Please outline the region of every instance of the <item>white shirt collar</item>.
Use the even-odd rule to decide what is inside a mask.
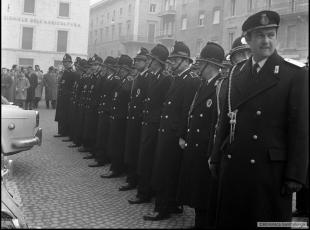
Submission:
[[[178,74],[178,76],[182,76],[188,69],[189,71],[189,68],[186,68],[186,69],[182,71],[182,72]]]
[[[267,58],[260,60],[262,61],[257,62],[259,66],[259,70],[258,71],[263,67],[268,58],[267,56]],[[256,62],[255,61],[253,57],[252,58],[252,66],[254,66]]]
[[[218,74],[217,74],[211,78],[207,81],[207,84],[209,84],[214,78],[218,76]]]
[[[142,75],[143,75],[147,72],[148,68],[146,68],[139,74]]]

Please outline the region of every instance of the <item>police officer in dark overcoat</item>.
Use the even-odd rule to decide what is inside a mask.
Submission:
[[[147,96],[144,101],[144,108],[142,112],[143,116],[142,127],[142,131],[140,143],[138,166],[137,170],[139,179],[137,189],[137,194],[135,198],[129,200],[129,204],[138,204],[148,202],[150,201],[153,194],[151,186],[152,171],[156,146],[157,143],[158,131],[163,104],[164,102],[171,83],[171,76],[163,74],[163,70],[165,69],[165,63],[169,55],[169,52],[166,47],[160,44],[157,44],[148,55],[151,59],[149,66],[150,75],[149,86],[147,92]]]
[[[128,107],[127,126],[126,135],[125,154],[124,159],[127,167],[127,171],[126,184],[121,186],[119,189],[121,191],[125,191],[133,189],[137,186],[138,181],[137,170],[138,158],[140,143],[141,133],[143,102],[146,97],[148,85],[149,75],[148,69],[149,59],[147,55],[145,55],[149,53],[147,49],[142,47],[134,59],[134,64],[133,69],[136,71],[132,86],[129,106]]]
[[[187,205],[195,209],[195,228],[208,228],[212,227],[212,222],[215,218],[215,208],[212,202],[216,193],[216,184],[208,167],[208,159],[211,153],[210,151],[213,141],[214,128],[217,120],[217,103],[216,86],[218,81],[221,77],[220,69],[224,67],[223,63],[224,59],[224,49],[219,45],[209,41],[202,50],[195,63],[199,68],[200,75],[202,79],[201,83],[192,102],[188,115],[187,133],[185,137],[185,143],[182,147],[184,148],[184,152],[179,181],[178,196],[178,202],[183,205]]]
[[[100,176],[103,178],[110,178],[117,177],[124,173],[126,169],[124,161],[125,143],[127,122],[126,118],[128,114],[128,104],[130,100],[130,94],[132,82],[132,78],[128,76],[132,71],[131,69],[133,60],[127,55],[122,54],[119,59],[118,64],[120,68],[118,75],[114,77],[120,77],[119,85],[117,86],[112,94],[113,96],[111,107],[110,124],[110,129],[107,148],[108,154],[111,158],[111,162],[110,171],[106,174]]]
[[[292,193],[298,191],[306,181],[308,162],[308,154],[306,150],[308,131],[306,123],[307,108],[306,97],[308,89],[305,70],[284,60],[276,51],[277,37],[277,30],[280,20],[279,14],[273,11],[261,11],[249,17],[243,24],[242,29],[253,54],[247,61],[239,63],[245,67],[235,73],[233,68],[229,77],[229,83],[226,90],[227,94],[223,103],[223,107],[218,121],[214,145],[210,160],[210,168],[214,176],[219,178],[219,186],[216,227],[235,227],[246,226],[254,229],[261,222],[290,222],[292,215]]]
[[[168,58],[169,66],[173,79],[172,83],[168,91],[163,105],[158,133],[158,138],[154,162],[152,177],[152,186],[155,191],[155,212],[148,215],[144,216],[144,220],[160,220],[169,218],[172,213],[181,213],[182,209],[178,208],[176,201],[176,197],[179,174],[180,166],[182,158],[182,150],[179,144],[179,139],[184,140],[186,133],[187,116],[189,109],[197,88],[200,82],[199,78],[193,78],[189,66],[192,62],[189,48],[182,42],[176,41]]]
[[[78,151],[81,152],[87,152],[91,151],[94,147],[96,139],[97,117],[97,97],[95,89],[96,84],[100,75],[100,64],[104,61],[99,56],[95,54],[89,61],[89,63],[91,67],[92,73],[88,79],[85,90],[86,90],[85,99],[86,99],[85,104],[85,109],[84,113],[85,115],[83,127],[83,146],[79,147]]]
[[[88,166],[92,167],[100,167],[104,165],[109,162],[107,155],[107,151],[106,149],[108,141],[110,121],[110,110],[112,98],[112,93],[118,84],[118,80],[114,78],[116,71],[115,65],[117,60],[109,55],[105,60],[102,65],[102,70],[106,73],[99,86],[99,94],[97,112],[98,116],[98,120],[96,140],[96,144],[94,152],[91,156],[85,157],[85,159],[90,159],[94,158],[97,163]]]
[[[70,116],[68,104],[70,103],[70,98],[73,87],[73,83],[74,83],[76,77],[76,73],[73,70],[71,64],[72,66],[72,59],[70,55],[69,54],[65,54],[63,58],[63,64],[64,68],[65,68],[58,86],[59,87],[58,91],[57,100],[55,119],[58,123],[58,135],[54,135],[54,137],[57,137],[68,136],[69,134],[70,125],[69,125],[71,117]]]

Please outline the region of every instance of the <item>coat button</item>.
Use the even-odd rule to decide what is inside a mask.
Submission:
[[[166,115],[165,118],[168,119],[168,115]]]
[[[251,164],[255,164],[255,160],[253,159],[251,159],[250,162]]]
[[[133,119],[136,117],[132,116],[132,120]]]
[[[194,145],[197,147],[200,145],[198,143]]]
[[[129,119],[128,115],[126,118],[127,119]]]
[[[136,106],[133,106],[133,108],[136,108]]]
[[[187,132],[190,132],[190,129],[187,129]]]
[[[171,103],[171,101],[168,101],[168,105],[172,104]]]
[[[159,117],[162,118],[162,115]]]
[[[190,115],[190,118],[193,118],[193,115]]]
[[[203,117],[203,114],[200,114],[200,117]]]
[[[253,135],[253,139],[256,140],[258,139],[258,136],[257,135]]]
[[[261,111],[258,110],[256,113],[258,117],[259,116],[261,115]]]
[[[186,143],[184,145],[186,148],[188,144]]]
[[[160,131],[165,132],[165,130],[163,129]]]
[[[200,131],[198,128],[197,130],[198,134]]]
[[[229,155],[228,153],[227,158],[231,159],[231,157],[232,157],[230,153]]]

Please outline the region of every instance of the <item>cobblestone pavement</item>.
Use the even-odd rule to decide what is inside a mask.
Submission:
[[[183,214],[175,215],[170,219],[163,221],[148,222],[143,220],[142,216],[153,210],[155,204],[130,205],[127,200],[135,196],[136,190],[121,192],[118,191],[119,186],[125,183],[125,177],[110,179],[103,179],[99,177],[110,168],[108,166],[97,168],[91,168],[87,165],[95,161],[82,159],[87,154],[78,152],[76,148],[71,149],[67,147],[70,143],[61,141],[62,139],[53,137],[57,130],[57,123],[54,122],[55,110],[49,109],[45,109],[42,102],[39,109],[40,115],[40,125],[43,129],[43,141],[41,147],[35,147],[29,151],[23,152],[10,156],[9,159],[13,159],[12,176],[8,184],[8,188],[22,205],[22,210],[27,222],[30,227],[49,228],[188,228],[194,225],[194,213],[193,209],[186,207]]]
[[[118,191],[119,186],[125,183],[125,178],[103,179],[99,177],[110,168],[108,166],[97,168],[89,168],[88,164],[94,161],[82,159],[86,154],[78,152],[76,148],[72,149],[67,147],[70,143],[61,141],[62,139],[52,137],[57,131],[57,123],[54,122],[55,110],[49,109],[45,109],[42,102],[39,109],[40,115],[40,125],[43,129],[43,142],[41,147],[35,147],[31,150],[13,155],[7,158],[13,159],[12,176],[7,184],[9,191],[13,194],[15,198],[22,206],[22,210],[28,224],[31,228],[143,228],[188,228],[194,225],[194,212],[192,208],[184,207],[184,213],[172,216],[169,220],[150,222],[142,220],[142,216],[153,210],[154,204],[129,205],[127,200],[135,196],[136,190],[121,192]],[[293,221],[308,221],[308,219],[300,219],[294,218]],[[293,211],[295,206],[295,195],[293,201]]]

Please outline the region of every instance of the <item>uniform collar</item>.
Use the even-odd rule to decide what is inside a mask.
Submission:
[[[144,75],[148,70],[148,68],[146,68],[139,74]]]
[[[207,84],[209,84],[213,79],[219,75],[220,74],[217,74],[211,78],[208,80],[207,79]]]
[[[252,55],[252,67],[257,63],[258,63],[260,69],[262,69],[268,58],[268,57],[261,60],[262,61],[256,62],[255,61],[253,57]]]
[[[191,68],[186,68],[186,69],[177,75],[180,77]],[[184,79],[186,76],[183,77],[183,78]]]

